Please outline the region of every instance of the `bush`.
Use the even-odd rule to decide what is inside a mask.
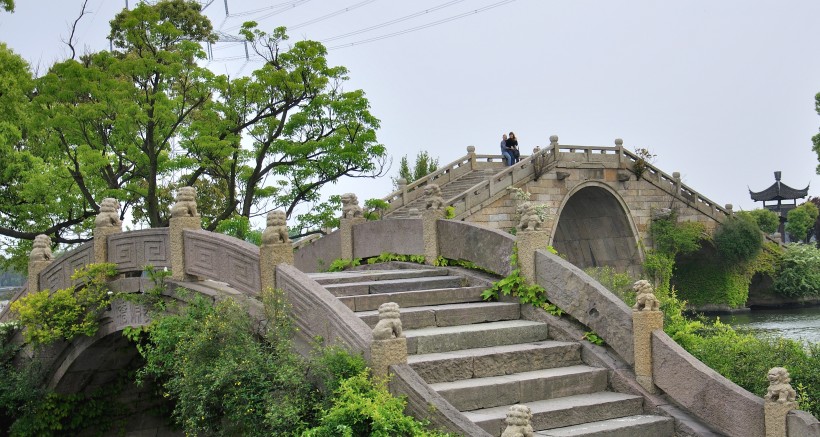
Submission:
[[[783,254],[774,279],[773,287],[776,292],[791,297],[799,297],[820,295],[820,250],[810,245],[800,244],[788,244]]]
[[[809,236],[815,225],[818,215],[818,208],[813,202],[806,202],[798,207],[789,211],[787,215],[787,220],[785,229],[794,240],[803,242],[807,242]]]
[[[747,218],[741,217],[727,218],[716,230],[713,239],[719,255],[724,263],[724,264],[733,265],[751,261],[759,252],[762,246],[763,239],[760,230],[755,222]]]
[[[681,297],[691,304],[697,306],[708,304],[724,304],[734,308],[740,308],[744,306],[748,298],[748,289],[751,277],[745,271],[714,262],[712,258],[708,256],[683,257],[677,262],[674,283]]]
[[[632,287],[635,281],[628,273],[619,273],[613,267],[606,266],[604,267],[592,267],[584,269],[585,272],[618,297],[630,306],[634,305],[636,298]]]
[[[663,254],[668,255],[675,256],[679,254],[688,254],[697,251],[700,247],[700,243],[705,235],[705,228],[703,224],[696,222],[677,222],[676,215],[673,214],[667,218],[656,219],[651,222],[650,227],[650,234],[656,251]]]
[[[768,209],[757,209],[750,211],[741,211],[736,214],[742,218],[747,218],[754,221],[758,226],[761,231],[767,234],[771,234],[777,232],[780,222],[778,214]]]

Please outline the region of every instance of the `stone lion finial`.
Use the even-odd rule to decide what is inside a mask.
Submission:
[[[291,243],[286,225],[286,215],[284,211],[278,210],[270,211],[267,215],[267,225],[262,234],[262,244]]]
[[[507,413],[505,421],[507,425],[507,427],[502,434],[501,437],[534,437],[534,432],[530,423],[532,416],[530,408],[524,405],[519,404],[511,406]]]
[[[402,332],[402,325],[400,317],[399,305],[393,302],[389,302],[380,305],[378,310],[379,312],[379,320],[373,331],[373,336],[374,340],[388,340],[394,338],[400,338],[404,336]]]
[[[47,235],[41,234],[36,236],[33,242],[33,247],[30,253],[30,261],[49,261],[53,258],[51,250],[51,239]]]
[[[538,230],[541,228],[542,220],[537,211],[536,206],[529,202],[525,202],[517,207],[517,211],[521,216],[517,229],[520,231],[529,230]]]
[[[426,185],[424,191],[424,195],[426,198],[426,210],[441,210],[444,206],[444,202],[442,197],[442,193],[439,185],[431,183]]]
[[[646,280],[638,280],[633,285],[633,290],[637,293],[635,306],[634,304],[633,309],[635,311],[658,311],[660,304],[658,300],[655,296],[651,284]]]
[[[790,376],[786,368],[780,367],[775,367],[768,371],[767,378],[769,381],[769,385],[767,393],[764,397],[765,401],[783,403],[795,401],[796,399],[796,393],[790,384]]]
[[[342,217],[347,219],[350,218],[363,217],[362,209],[359,205],[357,196],[353,193],[346,193],[341,195],[341,201],[343,206],[342,211],[343,214]]]
[[[120,206],[119,202],[113,198],[104,198],[100,204],[100,210],[95,220],[95,227],[114,227],[121,228],[122,224],[118,213]]]
[[[188,217],[198,217],[199,215],[197,211],[196,196],[196,187],[181,187],[177,192],[175,203],[171,210],[171,218]]]

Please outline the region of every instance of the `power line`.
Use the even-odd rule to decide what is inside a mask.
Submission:
[[[453,5],[465,1],[463,0],[453,0],[441,5],[392,20],[376,25],[354,31],[328,38],[321,40],[323,43],[332,41],[363,33],[401,22],[427,14]]]
[[[336,16],[353,10],[373,2],[377,0],[366,0],[361,2],[339,10],[325,15],[293,26],[288,27],[288,30],[293,30],[313,24]]]
[[[474,15],[503,5],[511,3],[516,0],[504,0],[475,10],[456,15],[443,19],[422,25],[391,33],[379,36],[350,43],[328,47],[329,50],[352,47],[356,45],[360,45],[409,33],[459,19],[470,15]]]
[[[254,17],[254,21],[260,21],[294,8],[302,5],[312,0],[298,0],[290,2],[284,6],[278,9],[263,15],[259,17]],[[224,30],[226,31],[231,31],[236,30],[242,27],[242,23],[241,25],[232,26]],[[237,16],[240,14],[233,14],[230,16]]]

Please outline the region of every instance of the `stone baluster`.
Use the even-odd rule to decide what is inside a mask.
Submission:
[[[624,160],[623,147],[623,140],[620,138],[615,138],[614,142],[616,146],[618,158],[618,168],[621,168],[623,164]]]
[[[517,226],[516,239],[516,244],[519,268],[522,276],[529,285],[534,284],[536,279],[535,256],[535,252],[540,249],[545,249],[549,243],[549,232],[542,229],[544,218],[539,215],[539,208],[535,204],[528,202],[524,202],[516,208],[521,217]]]
[[[679,172],[673,172],[672,177],[673,175],[675,194],[678,196],[682,195],[681,194],[682,188],[682,184],[681,177]]]
[[[41,234],[36,236],[33,242],[33,247],[30,253],[28,268],[28,293],[32,293],[40,291],[40,287],[39,274],[52,262],[53,256],[51,250],[51,240],[47,235]]]
[[[122,232],[122,222],[119,217],[120,204],[115,198],[104,198],[100,204],[100,209],[95,221],[95,227],[93,231],[94,251],[94,263],[108,263],[108,244],[107,240],[108,236]]]
[[[633,337],[636,381],[650,393],[656,393],[652,370],[652,359],[651,336],[653,331],[663,330],[663,312],[659,310],[659,302],[654,295],[652,287],[647,280],[639,280],[633,284],[633,289],[636,293],[636,303],[633,307],[632,317],[633,321]]]
[[[441,196],[441,190],[439,186],[431,183],[425,186],[424,195],[426,199],[426,208],[422,214],[423,237],[424,247],[425,263],[429,265],[434,265],[435,261],[439,255],[439,250],[437,230],[437,221],[443,218],[445,213],[444,202]]]
[[[354,256],[354,226],[365,222],[362,209],[359,204],[357,196],[353,193],[344,193],[341,197],[343,207],[342,211],[342,215],[339,228],[341,241],[341,254],[340,258],[351,260]]]
[[[269,288],[276,289],[276,267],[280,264],[294,264],[294,259],[292,243],[289,237],[286,222],[286,215],[283,210],[270,211],[267,215],[266,227],[263,232],[259,255],[260,255],[260,273],[261,285],[263,290]]]
[[[402,204],[402,206],[407,204],[407,180],[404,178],[400,178],[397,180],[398,188],[401,192]]]
[[[379,320],[373,331],[373,341],[371,345],[371,370],[373,378],[382,383],[386,383],[390,365],[407,363],[408,352],[406,339],[403,333],[399,305],[393,301],[379,305]]]
[[[475,147],[471,145],[467,147],[467,154],[470,164],[470,169],[472,170],[476,170],[477,168],[476,160]]]
[[[730,217],[734,216],[733,205],[731,204],[725,204],[724,208],[726,209],[727,213],[728,216]]]
[[[201,229],[201,218],[197,211],[196,196],[196,187],[180,187],[176,196],[175,203],[171,209],[171,217],[169,221],[169,237],[171,269],[172,271],[171,278],[177,280],[199,280],[194,276],[185,274],[185,256],[183,232],[187,229]]]
[[[767,393],[764,397],[764,420],[766,433],[766,437],[787,437],[787,428],[786,421],[789,411],[798,408],[796,400],[796,393],[790,384],[790,376],[786,368],[780,367],[776,367],[769,370],[767,377],[769,384]]]

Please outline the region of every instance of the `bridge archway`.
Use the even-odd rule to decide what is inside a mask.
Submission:
[[[638,243],[637,230],[626,205],[622,198],[610,186],[597,182],[590,182],[578,186],[567,196],[559,209],[560,213],[557,222],[553,225],[552,245],[559,253],[566,256],[568,261],[581,268],[610,266],[621,272],[628,272],[636,276],[640,273],[642,258]]]

